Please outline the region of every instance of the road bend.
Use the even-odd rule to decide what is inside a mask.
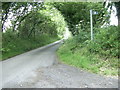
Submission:
[[[61,43],[61,41],[58,41],[51,44],[33,50],[22,54],[11,58],[4,61],[2,61],[2,88],[118,88],[118,79],[102,76],[85,71],[81,69],[76,68],[59,62],[56,54],[56,50],[60,47]]]

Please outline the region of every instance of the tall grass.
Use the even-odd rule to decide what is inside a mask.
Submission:
[[[116,27],[107,27],[109,28],[101,29],[100,28],[100,33],[98,33],[97,32],[95,41],[92,41],[88,40],[84,41],[84,42],[79,40],[80,36],[78,36],[71,38],[70,39],[65,41],[65,42],[59,49],[57,53],[60,60],[64,63],[80,68],[87,70],[94,73],[98,73],[103,75],[107,75],[116,76],[118,75],[118,58],[117,56],[119,55],[117,51],[118,44],[118,40],[117,32],[118,28]]]
[[[10,37],[7,36],[9,35],[5,36],[3,34],[3,39],[2,46],[3,46],[1,50],[2,52],[2,60],[5,60],[6,59],[14,56],[25,52],[31,50],[45,45],[53,42],[59,39],[60,38],[54,37],[50,37],[52,36],[46,35],[37,36],[34,38],[32,37],[28,39],[29,38],[15,38],[14,36]]]

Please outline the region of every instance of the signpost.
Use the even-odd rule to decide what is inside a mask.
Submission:
[[[91,40],[93,40],[93,25],[92,14],[92,10],[90,10],[90,20],[91,32]]]

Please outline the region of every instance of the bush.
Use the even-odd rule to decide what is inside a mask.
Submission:
[[[93,41],[89,41],[87,44],[87,46],[90,52],[94,53],[98,53],[105,56],[109,56],[114,57],[112,56],[117,57],[119,55],[118,52],[118,43],[119,45],[118,40],[118,35],[119,37],[118,32],[119,28],[115,26],[109,26],[111,27],[103,28],[98,29],[98,32],[95,36],[95,40]]]
[[[118,59],[116,58],[118,54],[117,49],[118,51],[118,27],[112,26],[111,26],[107,28],[101,28],[97,30],[99,30],[98,33],[96,33],[94,41],[88,40],[83,41],[82,37],[79,36],[79,35],[69,39],[70,40],[65,41],[65,42],[60,48],[57,53],[59,58],[65,63],[76,67],[82,68],[89,71],[96,73],[107,75],[117,75],[118,73]]]
[[[49,37],[51,36],[44,34],[45,35],[36,36],[34,39],[33,37],[27,38],[18,38],[16,33],[15,35],[12,31],[12,33],[8,32],[7,32],[5,33],[3,33],[3,38],[2,38],[3,40],[2,45],[3,47],[1,48],[2,54],[2,58],[3,60],[16,55],[20,54],[33,49],[37,48],[50,43],[55,41],[59,39],[58,37],[51,37],[53,36]]]

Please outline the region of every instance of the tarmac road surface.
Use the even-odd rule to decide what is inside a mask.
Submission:
[[[118,88],[118,79],[107,77],[102,76],[85,71],[81,70],[83,69],[78,69],[74,67],[60,63],[56,55],[56,51],[59,47],[61,45],[61,41],[58,41],[56,42],[43,47],[33,50],[28,52],[3,61],[2,62],[2,87],[5,88]]]

